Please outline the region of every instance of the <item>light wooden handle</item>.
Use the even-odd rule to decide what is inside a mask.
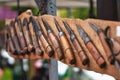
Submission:
[[[48,41],[45,37],[46,36],[42,35],[40,36],[39,37],[40,41],[42,45],[49,57],[52,57],[54,54],[54,49],[53,51],[52,47]]]
[[[53,47],[55,52],[58,56],[59,60],[62,60],[64,57],[64,55],[61,48],[59,41],[55,35],[51,32],[51,33],[48,34],[48,36]]]
[[[60,36],[60,41],[63,48],[65,59],[66,63],[71,64],[75,64],[74,53],[72,50],[72,48],[71,48],[69,43],[66,37],[67,36],[62,35],[64,36]]]

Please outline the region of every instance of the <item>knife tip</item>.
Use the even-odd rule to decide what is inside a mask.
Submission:
[[[93,23],[92,22],[88,22],[89,25],[93,25]]]

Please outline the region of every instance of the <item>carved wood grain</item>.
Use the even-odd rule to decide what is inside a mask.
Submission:
[[[111,37],[112,37],[118,40],[119,42],[120,40],[120,38],[116,36],[116,29],[113,27],[117,27],[115,26],[120,25],[120,23],[118,22],[107,21],[99,20],[89,19],[84,21],[80,19],[74,19],[64,18],[56,17],[49,15],[43,15],[42,18],[43,16],[45,18],[53,30],[55,34],[58,38],[59,40],[57,28],[55,26],[53,17],[54,18],[56,18],[60,25],[62,29],[65,33],[69,41],[74,52],[74,56],[75,56],[76,63],[75,65],[67,64],[68,65],[72,66],[76,66],[76,67],[89,70],[94,70],[92,71],[98,72],[103,74],[107,74],[112,76],[119,80],[120,80],[120,71],[119,73],[117,69],[114,65],[110,65],[110,64],[107,58],[106,54],[99,38],[97,35],[97,33],[92,29],[91,28],[88,24],[88,20],[89,21],[93,22],[101,26],[102,29],[106,29],[104,28],[108,25],[112,28],[111,31]],[[80,37],[75,24],[77,24],[81,25],[81,26],[89,36],[93,42],[96,47],[104,58],[107,64],[106,68],[102,69],[98,66],[93,58],[86,47],[81,37]],[[73,30],[77,37],[79,41],[79,42],[81,45],[87,56],[89,57],[90,61],[89,65],[87,66],[82,65],[82,63],[78,54],[74,48],[69,38],[68,32],[66,30],[62,22],[62,20],[65,20],[70,26],[72,30]],[[46,53],[44,53],[43,57],[41,57],[37,55],[33,56],[35,55],[30,55],[29,59],[50,59]],[[28,19],[31,15],[32,17],[32,15],[25,12],[23,13],[18,17],[22,20],[22,22],[25,17]],[[39,16],[37,17],[36,17],[39,21],[42,26],[42,28],[45,34],[47,35],[46,31],[40,19],[42,17],[40,16]],[[19,56],[11,55],[13,54],[9,52],[10,56],[14,57],[15,58],[19,58]],[[10,20],[8,20],[7,19],[6,24],[9,24]],[[55,57],[54,57],[57,61],[59,59]],[[63,60],[61,61],[65,63],[65,61]],[[24,58],[26,58],[25,56]]]

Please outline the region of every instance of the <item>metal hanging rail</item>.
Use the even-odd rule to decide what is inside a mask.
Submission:
[[[42,14],[40,15],[47,14],[54,15],[55,17],[56,13],[56,0],[35,0],[36,3],[40,11],[38,11]],[[58,80],[58,64],[56,60],[52,59],[49,61],[49,80]]]

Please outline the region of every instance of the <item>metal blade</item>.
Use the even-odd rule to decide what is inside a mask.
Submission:
[[[15,27],[15,23],[16,22],[12,21],[10,23],[11,28],[12,26],[14,30],[14,34],[17,35],[16,28]]]
[[[97,27],[94,23],[90,22],[88,22],[91,28],[97,32],[98,33],[102,32],[101,31],[101,29]]]
[[[81,29],[80,25],[76,25],[78,31],[81,37],[85,36],[84,35],[84,32],[82,28]]]
[[[41,18],[44,25],[47,31],[52,29],[50,27],[50,26],[46,21],[44,18]]]
[[[59,32],[62,32],[62,30],[56,19],[54,17],[55,24]]]
[[[31,17],[29,19],[31,23],[32,21],[32,26],[33,24],[35,32],[38,31],[36,32],[41,31],[40,25],[38,21],[39,20],[34,19],[36,18]]]
[[[66,29],[71,36],[72,31],[68,24],[64,21],[63,22],[63,23]]]
[[[23,23],[23,27],[24,25],[27,29],[28,31],[29,29],[29,24],[28,26],[29,23],[27,19],[28,18],[24,18]]]
[[[17,22],[20,32],[22,32],[22,24],[20,19],[16,17],[15,20],[15,22]]]
[[[10,29],[8,25],[5,25],[5,30],[6,28],[8,37],[11,37],[10,33]]]
[[[0,34],[0,49],[5,49],[6,47],[6,41],[9,36],[10,38],[10,33],[5,34],[4,31],[6,30],[10,31],[7,29],[9,29],[8,25],[6,25],[2,28],[4,29],[1,29]],[[8,35],[8,36],[7,37],[7,35]]]
[[[90,39],[83,29],[79,26],[81,25],[76,25],[77,29],[77,30],[79,34],[83,40],[86,45],[90,40]]]

